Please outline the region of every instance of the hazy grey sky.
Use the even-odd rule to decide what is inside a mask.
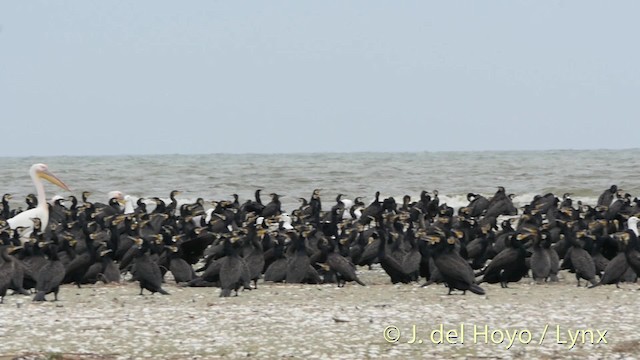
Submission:
[[[180,153],[411,151],[620,148],[639,147],[640,129],[640,2],[636,1],[364,1],[189,1],[4,1],[0,3],[0,118],[3,156]]]

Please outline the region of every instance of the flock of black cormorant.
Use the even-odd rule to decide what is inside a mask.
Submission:
[[[454,290],[484,294],[482,283],[500,283],[503,288],[528,276],[537,282],[558,282],[558,271],[566,269],[575,274],[577,287],[583,279],[591,287],[635,280],[640,271],[640,247],[637,227],[640,201],[614,186],[604,191],[596,204],[574,203],[569,193],[559,198],[551,193],[537,196],[521,210],[515,207],[509,194],[501,186],[490,199],[476,193],[468,193],[469,204],[456,210],[439,201],[438,192],[422,191],[417,202],[405,195],[400,205],[392,198],[381,199],[378,191],[372,204],[364,204],[359,197],[348,204],[339,193],[328,211],[323,210],[320,189],[313,190],[309,199],[301,198],[301,206],[287,214],[281,209],[280,195],[272,193],[270,202],[263,204],[260,190],[255,191],[255,198],[241,202],[236,194],[232,200],[213,201],[210,208],[203,199],[180,205],[175,197],[181,192],[172,190],[168,203],[156,197],[150,199],[157,205],[150,212],[141,198],[132,207],[131,198],[117,191],[111,192],[107,203],[91,202],[87,191],[79,197],[57,198],[43,205],[44,192],[38,176],[50,180],[48,169],[37,164],[30,171],[39,194],[26,196],[26,210],[20,212],[9,205],[10,194],[5,194],[0,205],[0,304],[8,292],[33,296],[33,301],[43,301],[51,292],[57,301],[61,284],[114,283],[125,279],[139,282],[140,292],[169,294],[163,287],[167,271],[180,286],[217,287],[224,298],[241,290],[257,289],[258,281],[313,284],[354,282],[364,286],[355,269],[379,264],[393,283],[445,284],[450,295]],[[40,215],[44,218],[30,217],[26,227],[22,213]]]

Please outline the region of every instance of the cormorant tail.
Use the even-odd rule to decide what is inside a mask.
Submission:
[[[163,289],[161,288],[159,288],[158,290],[158,294],[159,293],[163,295],[170,295],[170,293],[169,293]]]
[[[485,293],[484,289],[483,289],[479,286],[475,284],[470,284],[470,286],[469,290],[474,293],[480,295],[484,295]]]
[[[45,292],[43,291],[38,291],[36,295],[34,297],[33,301],[46,301],[45,298]]]
[[[594,288],[598,286],[602,285],[602,282],[598,282],[594,284],[593,283],[590,287],[589,285],[588,288]]]

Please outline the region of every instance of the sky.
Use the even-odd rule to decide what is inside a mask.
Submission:
[[[4,1],[0,5],[0,156],[341,152],[390,151],[394,152],[637,148],[640,135],[640,49],[638,45],[640,2],[636,1],[293,1]]]

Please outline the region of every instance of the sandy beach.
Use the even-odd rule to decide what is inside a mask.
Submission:
[[[258,290],[240,292],[239,297],[219,298],[218,288],[187,288],[175,286],[168,273],[166,288],[172,295],[138,295],[138,283],[125,283],[121,285],[87,285],[80,289],[66,284],[60,291],[60,301],[35,304],[27,296],[8,296],[0,309],[0,359],[127,359],[146,358],[179,359],[254,358],[330,359],[403,358],[458,358],[475,359],[498,358],[625,358],[640,353],[638,285],[605,286],[593,289],[577,288],[572,274],[564,273],[560,283],[537,285],[526,279],[504,290],[498,285],[483,284],[487,295],[448,295],[445,286],[391,285],[381,269],[368,270],[360,268],[361,278],[369,285],[365,287],[350,284],[340,289],[334,285],[295,285],[258,283]]]

